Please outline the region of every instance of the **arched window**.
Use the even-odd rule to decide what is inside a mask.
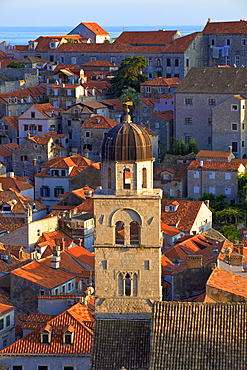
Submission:
[[[131,174],[130,169],[126,168],[125,170],[124,168],[123,175],[123,188],[126,189],[130,189],[131,179]]]
[[[132,289],[131,284],[132,286],[131,282],[132,283],[130,274],[128,272],[125,276],[125,296],[131,296],[131,287]]]
[[[156,66],[159,67],[161,66],[161,61],[158,57],[156,60]]]
[[[108,169],[108,188],[111,189],[112,187],[112,172],[110,166]]]
[[[142,188],[147,188],[147,172],[146,168],[143,168],[142,171]]]
[[[124,223],[122,221],[118,221],[115,226],[115,243],[118,244],[124,245]]]
[[[138,288],[138,277],[136,273],[128,272],[124,273],[119,273],[118,278],[118,295],[121,296],[127,296],[125,297],[133,296],[137,296]]]
[[[130,224],[130,243],[131,245],[135,244],[139,244],[140,243],[139,236],[139,225],[136,221],[132,221]]]
[[[138,288],[137,283],[137,274],[134,274],[133,277],[133,296],[137,296],[137,292]]]
[[[123,296],[124,294],[123,295],[124,291],[124,281],[122,273],[121,272],[118,276],[118,294],[119,296]]]

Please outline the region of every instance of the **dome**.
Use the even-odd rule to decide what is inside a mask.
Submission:
[[[125,122],[116,126],[109,131],[104,139],[102,146],[102,161],[131,161],[152,160],[152,146],[150,138],[147,132],[142,127],[132,123]]]

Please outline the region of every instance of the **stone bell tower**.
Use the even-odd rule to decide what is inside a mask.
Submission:
[[[94,209],[96,222],[95,251],[95,279],[96,313],[98,318],[117,317],[127,317],[136,315],[146,317],[151,315],[153,301],[161,299],[161,243],[160,220],[162,190],[153,188],[153,164],[151,140],[144,129],[132,123],[127,109],[124,123],[118,125],[109,131],[102,144],[102,189],[95,191],[94,196]]]

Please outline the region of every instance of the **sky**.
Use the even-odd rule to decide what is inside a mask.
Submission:
[[[103,26],[123,26],[188,25],[205,25],[209,17],[213,22],[222,21],[231,21],[243,19],[247,19],[247,0],[44,0],[40,1],[36,0],[0,0],[1,26],[74,26],[83,21],[85,22],[94,21]]]

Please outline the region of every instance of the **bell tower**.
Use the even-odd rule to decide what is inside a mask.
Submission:
[[[161,299],[161,243],[160,220],[162,190],[153,188],[153,162],[151,141],[148,134],[143,128],[132,123],[127,108],[125,121],[110,130],[104,140],[102,147],[102,189],[95,191],[94,196],[94,207],[96,227],[95,244],[95,277],[96,315],[100,318],[137,316],[150,317],[153,301]]]

